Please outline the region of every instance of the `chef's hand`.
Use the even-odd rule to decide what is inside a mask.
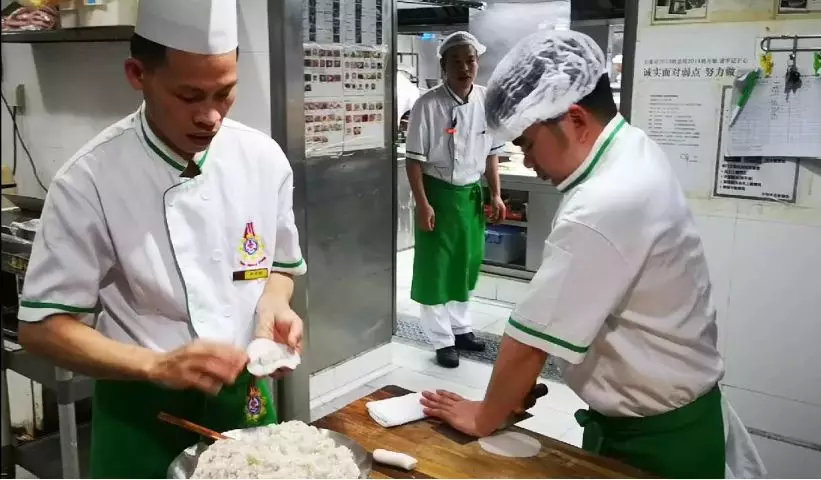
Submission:
[[[468,435],[476,437],[488,436],[491,432],[479,427],[480,414],[482,402],[468,400],[454,393],[438,389],[435,393],[427,391],[423,392],[423,397],[421,401],[426,416],[441,419],[455,429]]]
[[[500,195],[494,195],[491,199],[490,204],[492,211],[490,220],[494,223],[499,223],[506,219],[506,206]]]
[[[435,213],[433,208],[429,203],[424,205],[417,205],[416,210],[417,215],[417,219],[419,227],[422,231],[429,232],[433,231],[435,227]]]
[[[257,324],[255,334],[256,338],[265,338],[270,339],[278,343],[286,345],[296,352],[301,354],[302,350],[303,324],[302,319],[288,306],[286,305],[279,308],[258,308],[257,317]]]
[[[443,420],[452,427],[466,434],[476,437],[483,437],[493,433],[493,429],[483,425],[480,418],[482,402],[467,400],[457,394],[439,389],[436,393],[430,392],[423,392],[423,398],[420,403],[425,407],[424,411],[425,415]],[[534,406],[538,398],[545,396],[549,392],[545,384],[536,384],[525,398],[522,406],[514,411],[515,416]]]
[[[169,352],[159,353],[148,367],[147,376],[150,381],[166,387],[179,390],[193,388],[214,395],[218,393],[223,385],[232,385],[247,363],[248,358],[245,352],[237,349],[231,345],[197,340],[176,350]]]
[[[266,305],[261,301],[257,309],[257,324],[255,334],[256,338],[265,338],[270,339],[278,343],[287,345],[297,353],[302,354],[303,320],[287,305]],[[293,371],[287,368],[281,368],[269,376],[279,379]]]

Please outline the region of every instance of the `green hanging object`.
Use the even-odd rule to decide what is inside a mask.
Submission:
[[[816,76],[821,74],[821,51],[816,51],[818,52],[814,52],[814,57],[813,68]]]

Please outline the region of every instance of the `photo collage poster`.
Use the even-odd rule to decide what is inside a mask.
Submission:
[[[383,0],[307,0],[303,15],[305,123],[306,156],[310,157],[340,154],[344,152],[385,147],[385,87],[387,47],[384,43],[383,14]]]

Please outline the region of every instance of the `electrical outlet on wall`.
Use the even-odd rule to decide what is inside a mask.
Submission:
[[[14,90],[14,95],[10,102],[11,102],[11,106],[16,107],[17,113],[19,114],[23,113],[25,106],[25,93],[24,84],[18,84]]]

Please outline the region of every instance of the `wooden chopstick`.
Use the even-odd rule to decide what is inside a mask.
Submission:
[[[157,418],[162,421],[182,428],[214,440],[225,440],[230,438],[220,433],[197,424],[177,417],[164,412],[160,412]]]

